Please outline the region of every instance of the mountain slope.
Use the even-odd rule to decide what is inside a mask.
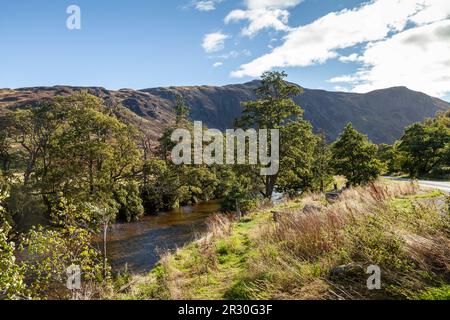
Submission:
[[[400,138],[405,127],[413,123],[421,121],[428,117],[433,117],[437,112],[446,110],[450,108],[449,103],[403,87],[397,87],[363,94],[336,92],[331,92],[319,90],[304,89],[304,93],[294,99],[305,111],[304,118],[311,122],[316,130],[324,130],[330,142],[337,137],[348,122],[352,122],[357,129],[366,134],[376,143],[391,143]],[[254,98],[254,89],[258,87],[260,81],[254,81],[243,85],[232,85],[221,87],[182,87],[147,89],[141,91],[146,92],[165,100],[173,101],[175,94],[181,94],[192,108],[192,119],[204,121],[211,127],[220,129],[233,128],[234,120],[243,111],[240,102]]]
[[[121,109],[120,114],[126,120],[148,131],[156,139],[161,133],[164,127],[173,121],[173,108],[176,94],[181,94],[191,108],[191,119],[202,121],[211,128],[224,129],[233,128],[234,121],[242,112],[242,102],[255,98],[254,89],[258,87],[260,81],[253,81],[248,83],[218,87],[212,86],[200,86],[157,88],[138,90],[124,89],[117,91],[112,91],[101,88],[88,88],[63,86],[26,88],[13,90],[7,89],[0,89],[0,109],[20,108],[28,104],[35,104],[38,100],[51,98],[59,95],[66,96],[84,90],[105,100],[109,105],[114,106],[120,103],[128,110]],[[366,134],[376,143],[392,143],[401,136],[404,127],[429,117],[433,117],[436,113],[450,108],[449,103],[403,87],[396,87],[363,94],[348,93],[306,89],[302,95],[294,99],[305,111],[304,118],[311,122],[316,130],[324,130],[329,140],[334,140],[348,122],[352,122],[357,129]]]

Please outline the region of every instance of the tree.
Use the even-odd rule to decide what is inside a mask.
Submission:
[[[26,291],[26,287],[24,281],[23,271],[17,263],[15,256],[15,246],[14,242],[10,241],[8,237],[10,227],[6,223],[0,226],[0,300],[7,299],[17,299],[24,295]]]
[[[175,124],[168,127],[164,130],[160,139],[159,140],[159,145],[157,149],[158,154],[163,160],[170,161],[171,152],[176,144],[171,139],[173,132],[178,129],[184,129],[189,130],[191,133],[193,129],[193,124],[189,120],[190,108],[186,105],[185,101],[181,95],[177,93],[176,100],[174,109],[176,117]]]
[[[176,124],[180,124],[182,122],[188,121],[189,113],[190,115],[190,109],[186,104],[184,98],[179,94],[177,94],[176,97],[175,113],[176,115]]]
[[[9,239],[11,228],[8,222],[7,223],[6,211],[1,204],[5,197],[2,192],[0,194],[0,271],[0,300],[7,299],[15,299],[20,297],[26,295],[26,286],[24,282],[23,270],[18,264],[15,255],[16,244]]]
[[[428,174],[439,165],[443,165],[442,160],[446,158],[446,148],[450,141],[450,118],[449,113],[437,115],[436,119],[428,119],[422,123],[417,123],[407,127],[403,136],[400,140],[398,150],[404,153],[402,164],[403,169],[409,173],[411,177],[420,177]]]
[[[257,100],[242,103],[244,108],[242,117],[235,123],[239,127],[272,130],[270,129],[279,129],[282,142],[288,144],[293,131],[304,127],[301,117],[303,110],[291,98],[302,94],[302,89],[296,85],[283,81],[287,74],[283,72],[265,72],[262,77],[261,86],[255,91]],[[288,170],[291,163],[300,159],[286,159],[293,154],[287,144],[285,147],[280,146],[280,150],[284,150],[284,154],[285,160],[280,154],[280,169],[279,173],[271,176],[260,176],[259,180],[263,187],[262,194],[265,198],[270,199],[274,191],[279,176],[284,174],[286,180],[288,173],[283,171]],[[259,167],[253,168],[253,174],[258,175]],[[297,121],[301,121],[296,124],[289,124]],[[269,149],[271,147],[269,142]]]
[[[254,127],[257,129],[279,129],[285,124],[294,118],[303,115],[303,110],[291,99],[301,94],[303,90],[295,84],[291,84],[283,80],[288,76],[285,72],[267,72],[263,74],[260,87],[255,90],[257,100],[243,103],[243,116],[237,122],[237,126],[246,127]]]
[[[156,159],[147,160],[146,165],[148,172],[148,179],[146,184],[142,186],[141,195],[145,209],[148,213],[157,212],[163,209],[170,209],[179,205],[178,201],[179,177],[170,164],[164,160]]]
[[[115,221],[117,213],[117,209],[108,205],[102,204],[97,204],[95,205],[91,204],[87,204],[88,207],[92,214],[95,228],[99,228],[101,230],[103,245],[103,277],[106,278],[108,277],[109,269],[107,258],[107,238],[108,230]]]
[[[168,127],[163,133],[159,141],[159,146],[157,154],[161,160],[152,159],[144,164],[147,174],[146,182],[142,188],[142,193],[146,209],[153,212],[163,209],[167,209],[182,205],[191,205],[203,201],[207,201],[217,197],[223,196],[229,186],[218,177],[227,171],[220,166],[201,164],[185,164],[175,165],[171,160],[171,153],[176,144],[172,139],[172,133],[178,129],[183,129],[189,132],[192,137],[194,130],[194,124],[188,119],[189,109],[180,95],[178,95],[175,110],[177,117],[176,123],[172,126]],[[195,147],[192,141],[189,147],[192,156]],[[202,127],[204,133],[207,129],[206,127]],[[202,146],[206,146],[205,140]]]
[[[402,154],[398,149],[398,142],[393,145],[383,144],[378,145],[377,158],[384,164],[386,169],[385,174],[393,174],[401,172],[401,168]]]
[[[227,211],[234,211],[238,213],[238,219],[240,213],[247,213],[251,210],[255,208],[257,204],[257,200],[254,195],[250,192],[246,186],[236,181],[232,186],[225,196],[221,204],[222,210]]]
[[[102,255],[93,245],[95,237],[99,230],[103,230],[104,212],[99,210],[100,205],[87,203],[75,205],[63,197],[53,205],[52,210],[50,224],[44,227],[40,226],[33,227],[29,232],[24,235],[19,248],[23,259],[21,263],[31,295],[35,298],[47,297],[55,287],[62,287],[67,281],[67,269],[73,265],[79,265],[83,279],[82,286],[87,288],[92,284],[99,284],[110,278],[110,269]],[[113,213],[111,217],[115,217],[117,209],[112,211],[108,209],[108,214]]]
[[[303,192],[314,188],[313,181],[314,151],[317,139],[312,132],[312,127],[310,123],[301,119],[297,119],[296,121],[292,121],[285,125],[281,130],[280,153],[280,169],[277,181],[277,185],[276,189],[281,192],[292,196],[296,195],[299,191]]]
[[[332,156],[330,148],[327,143],[325,135],[323,132],[316,136],[316,142],[314,150],[312,170],[313,178],[313,190],[319,190],[320,192],[324,192],[327,185],[330,184],[333,179],[333,174],[332,170],[331,161]]]
[[[29,186],[32,182],[31,177],[35,171],[39,170],[44,177],[52,160],[49,153],[59,124],[68,112],[57,103],[52,103],[44,102],[35,107],[16,111],[7,115],[8,119],[8,123],[7,127],[2,129],[9,131],[16,145],[20,146],[17,152],[19,157],[19,162],[23,171],[23,181],[25,186]]]
[[[383,170],[383,164],[376,158],[377,146],[371,143],[366,136],[355,130],[351,124],[348,124],[342,133],[334,143],[332,146],[332,163],[336,174],[345,176],[348,182],[348,186],[353,186],[367,183],[377,179]]]
[[[82,285],[87,288],[91,284],[104,282],[102,259],[98,251],[94,249],[92,245],[93,237],[89,230],[72,226],[61,229],[46,228],[39,226],[32,229],[24,238],[21,243],[20,251],[25,258],[21,263],[25,277],[25,282],[29,284],[28,288],[33,298],[40,298],[49,297],[50,292],[55,292],[52,288],[63,287],[67,280],[67,271],[70,266],[75,265],[80,267],[83,280]],[[68,295],[63,291],[55,291],[59,294]]]
[[[43,103],[37,106],[13,112],[8,115],[10,119],[7,129],[16,145],[15,151],[18,155],[18,170],[23,173],[23,188],[16,188],[29,197],[40,196],[47,209],[47,216],[51,211],[53,205],[62,196],[74,202],[84,202],[107,197],[112,198],[124,205],[131,203],[132,207],[119,210],[126,213],[126,220],[132,220],[144,213],[141,207],[135,203],[137,191],[131,184],[141,167],[141,153],[136,144],[136,130],[124,124],[107,110],[100,99],[91,95],[82,93],[73,96],[56,98],[53,102]],[[126,198],[134,201],[120,201]]]
[[[140,192],[140,188],[138,183],[134,181],[127,181],[120,183],[116,184],[114,188],[114,194],[113,198],[115,203],[115,206],[118,207],[118,217],[128,222],[135,221],[139,219],[144,213],[144,209],[142,200]]]
[[[10,168],[10,167],[12,160],[12,154],[11,139],[10,139],[8,130],[1,130],[0,133],[0,170],[4,173],[2,174],[7,174]],[[0,122],[7,121],[9,121],[4,117],[0,118]],[[8,125],[4,123],[0,125],[2,127],[8,127]]]

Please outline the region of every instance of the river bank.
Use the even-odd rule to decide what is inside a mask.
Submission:
[[[450,256],[449,249],[450,240],[448,215],[442,215],[441,209],[417,200],[444,196],[435,192],[422,191],[412,184],[382,181],[369,187],[346,190],[336,203],[327,203],[323,195],[312,195],[270,207],[257,210],[239,222],[233,222],[223,216],[218,216],[211,221],[207,236],[198,241],[191,243],[171,254],[164,255],[159,263],[150,273],[133,277],[127,290],[114,297],[121,299],[359,299],[413,299],[449,297]],[[376,264],[383,272],[382,289],[373,291],[367,289],[366,267]],[[279,217],[275,222],[274,213]]]
[[[207,227],[205,222],[208,217],[220,210],[220,200],[215,200],[198,204],[191,206],[186,206],[152,215],[143,216],[140,221],[131,223],[120,223],[113,225],[108,235],[108,260],[115,272],[122,271],[125,269],[129,272],[135,274],[144,273],[150,271],[158,261],[161,253],[181,247],[195,239],[197,235],[205,232]]]

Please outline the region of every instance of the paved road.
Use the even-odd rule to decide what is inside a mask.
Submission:
[[[417,180],[418,184],[422,187],[437,189],[447,193],[450,193],[450,181],[435,181],[421,180]],[[411,181],[410,179],[391,177],[384,177],[384,178],[397,181],[402,181],[409,182]]]

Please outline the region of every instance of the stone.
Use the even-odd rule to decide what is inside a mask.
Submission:
[[[340,196],[340,193],[338,192],[330,192],[325,194],[327,201],[331,202],[335,202],[335,201],[339,200]]]
[[[280,212],[274,211],[273,213],[272,211],[273,216],[273,220],[276,222],[279,222],[282,214]]]
[[[302,210],[304,214],[310,214],[315,212],[319,212],[323,210],[323,208],[319,206],[308,204],[307,204]]]

